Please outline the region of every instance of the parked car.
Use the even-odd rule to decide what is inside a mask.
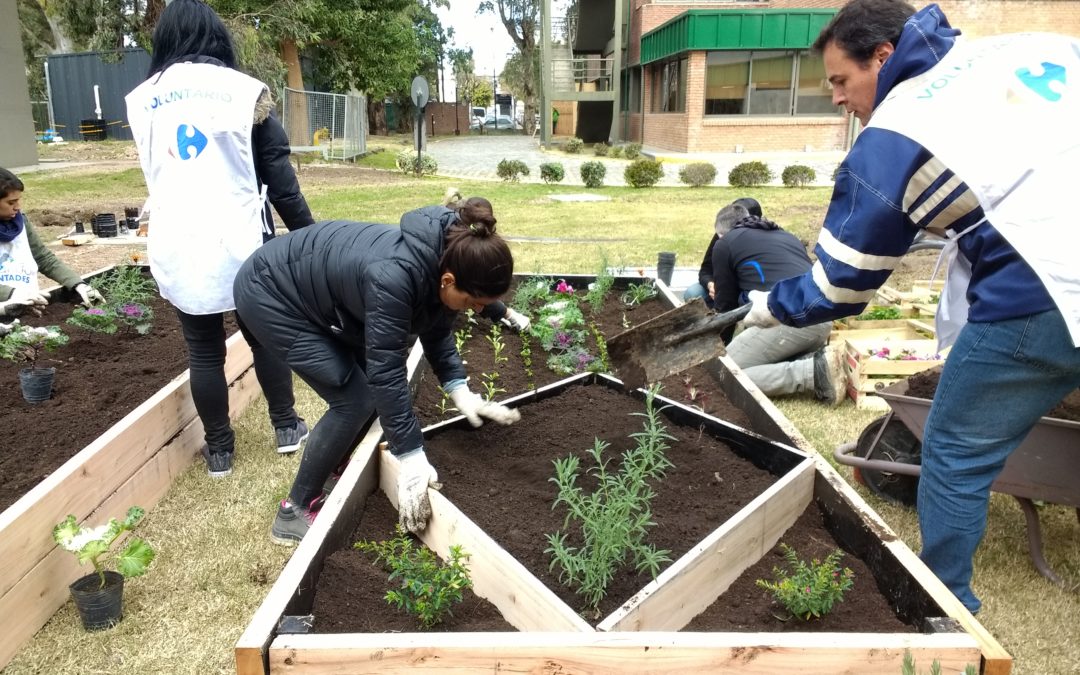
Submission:
[[[470,125],[470,130],[478,130],[482,124],[485,129],[496,129],[496,115],[489,114],[483,119],[476,117],[472,118]],[[498,120],[497,129],[519,130],[523,127],[507,115],[499,115],[497,119]]]

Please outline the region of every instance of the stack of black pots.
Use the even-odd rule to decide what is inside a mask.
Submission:
[[[118,228],[115,213],[101,213],[93,216],[91,220],[92,230],[95,235],[103,238],[116,237],[118,234]]]

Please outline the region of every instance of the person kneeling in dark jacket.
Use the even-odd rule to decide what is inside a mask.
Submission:
[[[412,532],[423,530],[430,515],[427,487],[438,479],[424,452],[420,425],[413,410],[406,365],[411,334],[418,334],[425,356],[457,409],[477,428],[486,419],[508,425],[519,419],[519,412],[486,400],[467,388],[464,366],[455,346],[453,327],[457,312],[467,309],[482,313],[510,288],[514,263],[507,243],[496,233],[496,219],[486,198],[470,198],[453,209],[435,205],[406,213],[399,226],[347,221],[324,221],[264,244],[246,261],[237,275],[234,289],[238,312],[263,345],[281,357],[330,407],[311,431],[306,450],[287,499],[282,501],[270,533],[274,542],[291,546],[303,538],[316,514],[324,482],[347,455],[374,411],[378,414],[393,454],[401,461],[396,492],[401,523]]]

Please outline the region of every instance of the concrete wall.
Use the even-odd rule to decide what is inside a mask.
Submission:
[[[20,27],[17,10],[16,0],[0,0],[0,91],[4,92],[0,99],[0,166],[7,167],[35,165],[38,161],[34,128],[21,43]]]
[[[843,149],[849,121],[843,116],[772,118],[740,117],[704,117],[705,53],[696,51],[689,58],[685,113],[649,113],[653,83],[648,66],[643,69],[643,114],[632,113],[623,139],[662,149],[683,152],[732,152],[740,145],[744,151],[803,150],[808,146],[816,150]],[[1080,0],[938,0],[939,4],[952,24],[971,37],[1022,31],[1048,31],[1080,36]],[[843,7],[845,0],[774,0],[769,3],[737,3],[718,5],[714,3],[673,3],[668,0],[630,0],[631,6],[627,65],[640,64],[640,37],[689,9],[786,9]],[[911,2],[918,9],[928,3]]]

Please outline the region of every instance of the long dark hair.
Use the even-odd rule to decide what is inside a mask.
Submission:
[[[482,197],[472,197],[450,206],[457,213],[457,221],[447,231],[444,251],[440,261],[440,273],[448,271],[454,275],[456,288],[475,298],[497,298],[505,294],[511,285],[513,274],[513,258],[509,247],[503,238],[496,234],[496,222],[490,202]]]
[[[190,56],[205,56],[215,58],[230,68],[237,69],[236,52],[230,32],[216,12],[201,0],[173,0],[163,11],[155,28],[152,40],[153,49],[147,78]]]
[[[841,9],[821,32],[813,45],[814,52],[821,53],[830,42],[835,42],[851,59],[860,64],[867,64],[878,45],[888,42],[895,47],[908,18],[917,12],[913,6],[901,0],[852,0]]]

